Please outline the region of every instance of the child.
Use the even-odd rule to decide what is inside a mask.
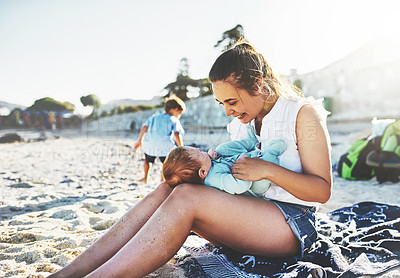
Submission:
[[[166,99],[164,107],[165,113],[156,114],[152,116],[144,123],[140,132],[138,140],[135,144],[134,148],[137,149],[143,145],[143,150],[145,155],[144,170],[144,178],[138,182],[142,182],[147,183],[150,168],[152,163],[154,163],[156,157],[159,157],[160,161],[163,163],[168,153],[177,145],[178,147],[183,145],[182,140],[182,135],[184,134],[184,130],[179,120],[180,117],[186,108],[184,103],[179,97],[174,96]],[[164,181],[163,176],[161,176],[161,181]]]
[[[248,131],[248,137],[244,140],[228,142],[220,145],[214,150],[210,149],[207,153],[191,147],[182,147],[172,150],[168,156],[163,166],[163,174],[168,184],[173,187],[181,183],[190,183],[203,184],[214,187],[232,194],[242,194],[246,192],[258,197],[263,195],[268,189],[270,185],[270,181],[266,180],[254,181],[247,181],[234,178],[231,172],[231,167],[237,159],[241,159],[245,155],[251,157],[258,157],[264,160],[279,164],[279,156],[286,150],[286,143],[282,140],[272,141],[263,154],[257,146],[257,140],[253,133]]]

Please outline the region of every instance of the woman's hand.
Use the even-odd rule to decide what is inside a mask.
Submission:
[[[263,160],[259,158],[250,158],[246,155],[241,155],[235,162],[231,168],[232,173],[235,178],[250,181],[256,181],[261,180],[266,178],[266,170],[267,172],[269,162]]]

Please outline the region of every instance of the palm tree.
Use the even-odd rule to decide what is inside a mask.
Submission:
[[[80,99],[81,103],[85,106],[92,106],[93,108],[90,118],[97,118],[97,111],[101,106],[101,102],[98,96],[93,94],[90,94],[86,96],[82,96]]]
[[[226,51],[227,50],[233,46],[236,42],[242,39],[242,40],[246,40],[244,38],[244,31],[242,25],[238,24],[233,28],[224,32],[221,39],[213,46],[216,48],[220,46],[220,45],[226,41],[227,41],[227,43],[223,49],[222,52]]]

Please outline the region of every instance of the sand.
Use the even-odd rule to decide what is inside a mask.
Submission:
[[[120,218],[129,208],[133,206],[156,186],[160,178],[161,164],[157,161],[151,171],[149,184],[137,183],[142,177],[143,153],[133,151],[133,143],[138,134],[124,133],[98,137],[83,132],[70,130],[53,134],[48,132],[46,140],[26,143],[0,144],[0,277],[30,277],[47,276],[69,262],[92,243]],[[374,179],[370,181],[350,181],[339,178],[334,172],[334,186],[331,200],[320,207],[320,211],[327,211],[365,201],[373,201],[399,205],[400,184],[378,184]],[[334,162],[357,139],[367,136],[370,132],[370,123],[343,123],[329,125],[332,141],[332,157]],[[203,130],[199,132],[188,132],[185,138],[185,144],[195,143],[214,147],[219,143],[228,139],[224,130]],[[172,262],[146,277],[184,277],[183,273]],[[39,137],[37,132],[18,131],[26,139]],[[400,277],[399,269],[389,272],[388,277]],[[195,242],[187,242],[188,245],[204,244],[204,240]],[[1,130],[0,135],[10,131]],[[57,140],[54,135],[60,136]]]

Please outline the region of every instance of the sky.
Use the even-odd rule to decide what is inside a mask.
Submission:
[[[213,48],[224,32],[241,23],[248,41],[255,46],[278,73],[289,74],[290,69],[297,69],[300,74],[320,69],[342,58],[375,37],[382,35],[396,35],[400,20],[397,14],[400,6],[397,0],[274,0],[204,0],[200,1],[178,0],[0,0],[0,100],[30,107],[36,99],[50,97],[63,102],[67,101],[75,104],[77,111],[84,111],[79,97],[90,94],[97,94],[103,104],[115,99],[147,99],[164,94],[163,88],[176,79],[181,58],[186,57],[189,61],[189,75],[194,79],[207,77],[210,67],[221,52],[221,48]]]

